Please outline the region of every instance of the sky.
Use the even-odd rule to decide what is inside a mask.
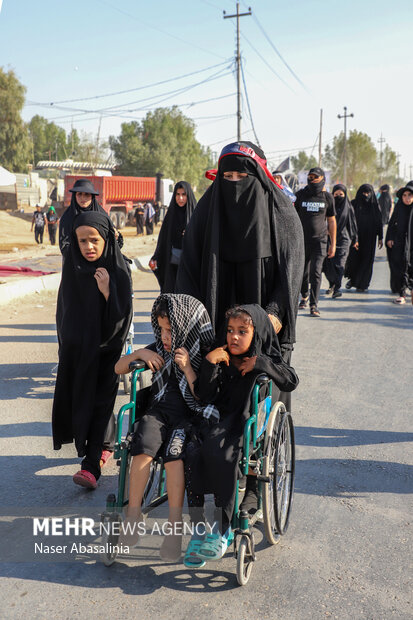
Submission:
[[[236,12],[236,2],[213,0],[160,0],[153,2],[134,0],[73,0],[66,2],[51,0],[0,0],[0,66],[4,69],[12,68],[27,90],[23,118],[28,121],[38,113],[69,131],[72,126],[95,136],[100,128],[101,140],[120,133],[121,123],[141,119],[155,107],[176,105],[196,123],[198,141],[218,153],[224,145],[236,139],[236,79],[234,68],[236,41],[236,19],[223,19],[223,10],[230,16]],[[273,167],[285,157],[302,149],[317,156],[320,107],[323,111],[323,146],[343,129],[343,121],[337,118],[345,105],[355,117],[348,119],[348,128],[368,133],[379,149],[378,139],[383,136],[387,144],[400,155],[400,173],[408,179],[413,178],[413,144],[409,129],[413,96],[411,27],[413,6],[412,0],[291,0],[287,3],[273,0],[240,1],[240,10],[246,13],[251,6],[252,15],[240,18],[241,47],[247,96],[243,92],[242,121],[242,138],[256,142],[256,135]],[[286,63],[277,54],[274,45]]]

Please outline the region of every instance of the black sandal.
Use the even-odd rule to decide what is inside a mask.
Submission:
[[[299,304],[299,309],[306,309],[308,305],[308,299],[310,298],[306,297],[308,298],[302,298]]]
[[[312,306],[310,310],[310,315],[314,317],[320,317],[321,315],[319,311],[316,306]]]

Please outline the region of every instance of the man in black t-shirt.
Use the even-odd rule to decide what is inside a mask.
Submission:
[[[325,173],[320,167],[310,169],[308,176],[308,184],[304,189],[297,191],[295,206],[303,227],[305,248],[305,257],[304,272],[301,290],[301,300],[298,308],[306,308],[310,298],[310,314],[319,318],[318,299],[320,290],[323,264],[326,255],[330,258],[334,256],[336,248],[336,223],[334,201],[333,196],[324,190],[325,184]],[[327,254],[327,241],[330,235],[330,246]],[[309,283],[312,287],[309,292]]]
[[[45,215],[41,209],[41,205],[36,205],[36,210],[34,213],[32,218],[31,231],[33,231],[33,227],[34,225],[35,240],[37,244],[43,244],[44,229],[47,224]]]

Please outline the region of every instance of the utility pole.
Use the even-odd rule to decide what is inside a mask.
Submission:
[[[320,120],[319,139],[319,149],[318,166],[321,167],[322,165],[322,134],[323,114],[323,109],[320,109]]]
[[[240,27],[239,18],[243,16],[248,16],[252,15],[251,8],[248,8],[248,12],[244,13],[239,13],[239,3],[237,0],[236,5],[236,14],[232,15],[226,15],[226,11],[223,11],[223,19],[233,18],[237,18],[237,44],[236,53],[237,75],[237,140],[240,142],[241,138],[241,70],[240,43]]]
[[[380,165],[379,180],[381,185],[383,173],[383,169],[382,156],[383,155],[382,150],[382,146],[385,141],[385,138],[382,136],[382,132],[381,135],[379,139],[377,141],[380,145]]]
[[[338,117],[340,119],[344,118],[344,136],[343,159],[343,181],[344,185],[347,185],[347,172],[346,168],[347,164],[346,145],[347,139],[347,118],[354,117],[354,113],[347,114],[347,108],[348,107],[344,106],[344,114],[342,115],[339,114]]]

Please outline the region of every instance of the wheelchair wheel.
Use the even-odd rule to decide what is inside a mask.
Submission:
[[[252,569],[253,560],[250,551],[249,540],[246,536],[242,536],[241,541],[238,547],[237,556],[237,566],[236,570],[238,583],[242,586],[246,585],[250,577]]]
[[[102,518],[102,528],[108,527],[108,533],[103,530],[102,539],[100,544],[105,546],[106,550],[100,554],[100,559],[105,566],[111,566],[115,561],[118,555],[119,550],[118,545],[119,535],[112,532],[112,524],[120,524],[122,521],[122,517],[117,512],[112,514],[105,514]]]
[[[263,474],[268,480],[263,486],[264,527],[267,540],[272,545],[276,544],[287,529],[293,494],[294,468],[295,462],[294,432],[291,414],[287,413],[283,403],[278,402],[271,412],[267,427],[264,449]]]

